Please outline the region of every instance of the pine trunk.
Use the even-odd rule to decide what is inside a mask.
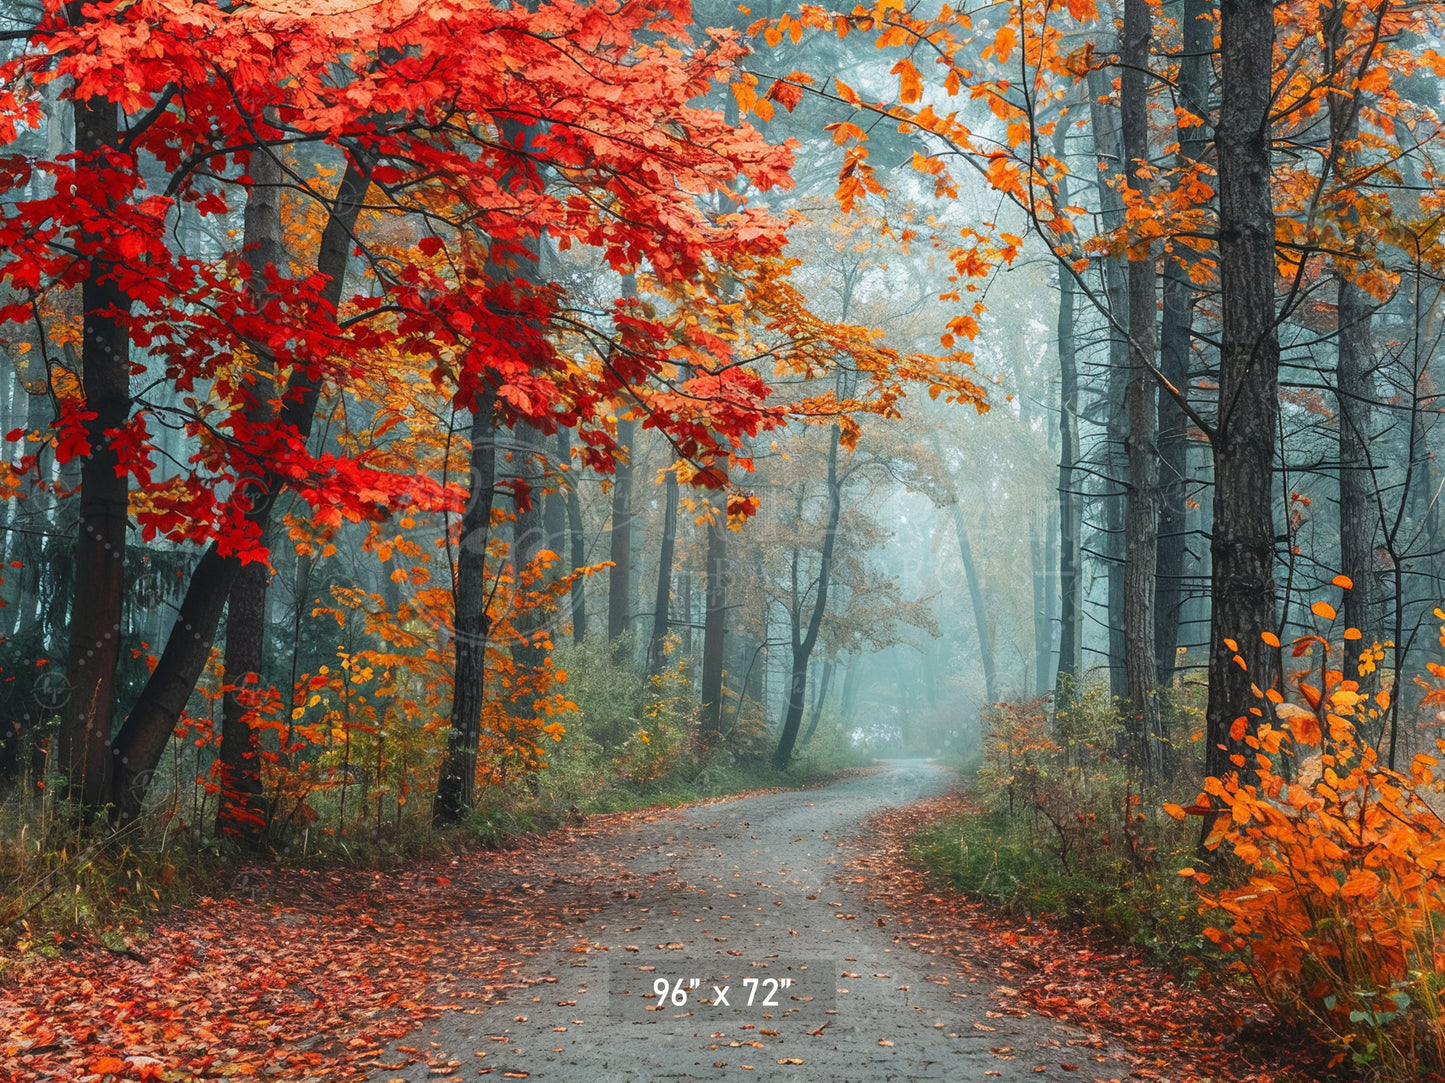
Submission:
[[[68,698],[63,705],[52,766],[65,775],[68,796],[95,810],[111,798],[116,677],[125,604],[125,554],[128,519],[128,474],[106,432],[123,428],[130,416],[130,346],[126,320],[132,304],[112,280],[104,251],[94,254],[81,293],[82,319],[81,387],[90,417],[85,426],[90,448],[80,467],[79,519],[76,534],[71,618],[69,624]],[[115,147],[118,140],[118,110],[112,101],[98,98],[75,102],[76,151],[83,161],[94,160]],[[83,169],[77,197],[103,213],[110,200],[95,172]],[[101,243],[98,238],[86,237],[87,243]]]
[[[1130,245],[1127,275],[1129,336],[1128,425],[1127,449],[1129,473],[1125,515],[1126,524],[1124,621],[1127,694],[1125,717],[1133,758],[1147,780],[1153,777],[1155,745],[1159,732],[1156,682],[1155,605],[1158,516],[1158,461],[1155,443],[1158,425],[1158,386],[1154,373],[1157,345],[1156,275],[1153,246],[1149,243],[1136,250]],[[1148,0],[1125,0],[1121,63],[1121,124],[1127,184],[1141,201],[1149,198],[1148,79],[1152,25]]]
[[[1216,138],[1220,196],[1219,251],[1222,315],[1220,403],[1212,447],[1215,484],[1212,538],[1212,617],[1206,733],[1207,771],[1218,777],[1237,770],[1230,757],[1250,750],[1230,733],[1237,719],[1248,729],[1249,708],[1258,704],[1250,684],[1267,689],[1276,683],[1276,658],[1258,637],[1277,628],[1272,509],[1273,453],[1277,427],[1279,346],[1276,327],[1274,215],[1271,188],[1270,106],[1274,24],[1273,8],[1249,0],[1225,0],[1221,5],[1220,42],[1222,94]],[[1234,661],[1236,653],[1244,658],[1247,670]]]
[[[1189,472],[1189,421],[1173,394],[1160,394],[1158,447],[1160,460],[1159,529],[1155,613],[1158,686],[1166,687],[1172,683],[1177,664],[1182,612],[1186,596],[1187,514]],[[1179,243],[1166,258],[1163,289],[1163,310],[1160,337],[1160,365],[1163,376],[1181,395],[1187,394],[1190,375],[1196,292],[1188,271],[1195,259],[1190,248]],[[1209,58],[1213,34],[1210,0],[1184,0],[1182,11],[1182,51],[1179,72],[1181,106],[1203,121],[1209,119]],[[1205,124],[1178,127],[1177,167],[1187,169],[1204,158],[1208,147]]]

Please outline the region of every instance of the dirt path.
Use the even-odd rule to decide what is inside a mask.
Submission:
[[[867,900],[867,877],[851,867],[867,815],[931,795],[950,784],[951,774],[921,762],[893,762],[874,774],[814,790],[758,796],[696,807],[624,830],[578,839],[578,875],[558,867],[546,891],[549,911],[575,916],[574,937],[557,936],[551,949],[528,960],[517,975],[524,987],[497,1003],[464,1002],[483,993],[463,977],[448,992],[459,1005],[396,1043],[370,1079],[417,1083],[491,1075],[550,1083],[737,1079],[743,1071],[788,1081],[1073,1080],[1122,1078],[1130,1072],[1089,1033],[1019,1009],[1003,979],[917,951],[902,940],[894,912]],[[684,1005],[649,1011],[655,981],[703,978]],[[795,986],[773,994],[777,1008],[760,1005],[772,989],[746,985],[746,978],[794,976]],[[479,936],[497,931],[483,911],[456,915]],[[596,857],[614,871],[598,881]],[[727,1006],[712,1001],[724,986]]]

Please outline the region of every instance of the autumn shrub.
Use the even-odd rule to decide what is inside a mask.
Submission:
[[[1405,1080],[1445,1069],[1445,826],[1436,810],[1441,784],[1434,755],[1417,754],[1405,770],[1394,770],[1376,742],[1392,704],[1386,691],[1370,695],[1329,661],[1334,646],[1321,634],[1296,639],[1293,654],[1316,662],[1290,678],[1291,701],[1275,688],[1261,692],[1256,716],[1241,715],[1230,736],[1244,746],[1226,778],[1209,777],[1194,807],[1168,806],[1173,816],[1204,815],[1211,825],[1207,846],[1226,849],[1245,872],[1214,891],[1204,870],[1183,870],[1197,883],[1214,925],[1207,933],[1247,973],[1280,1016],[1314,1028],[1344,1056],[1388,1078]],[[1431,689],[1424,698],[1427,707],[1445,701],[1445,689]],[[1430,665],[1433,676],[1445,679],[1445,668]]]
[[[1089,685],[1073,690],[1067,711],[1051,712],[1047,699],[995,706],[985,717],[982,757],[973,789],[979,810],[930,827],[911,840],[911,858],[949,885],[1011,911],[1045,916],[1064,924],[1089,927],[1115,940],[1135,943],[1163,963],[1192,967],[1203,944],[1201,922],[1188,892],[1171,872],[1184,862],[1197,836],[1156,811],[1134,774],[1114,751],[1121,723],[1104,687]]]

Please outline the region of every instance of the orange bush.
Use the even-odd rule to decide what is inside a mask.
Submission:
[[[1407,774],[1388,769],[1367,737],[1389,705],[1388,693],[1365,696],[1358,683],[1329,667],[1330,643],[1317,634],[1296,641],[1296,656],[1322,653],[1319,671],[1294,675],[1299,704],[1270,689],[1251,733],[1243,719],[1235,727],[1252,754],[1233,757],[1237,772],[1208,780],[1194,809],[1164,806],[1177,819],[1190,812],[1213,817],[1207,847],[1228,846],[1247,872],[1246,883],[1202,897],[1223,919],[1206,933],[1225,952],[1237,952],[1262,993],[1282,1016],[1314,1026],[1358,1064],[1374,1064],[1408,1078],[1445,1066],[1445,1020],[1440,997],[1445,981],[1445,825],[1426,796],[1437,788],[1435,756],[1417,755]],[[1202,888],[1210,879],[1203,871],[1184,869]]]

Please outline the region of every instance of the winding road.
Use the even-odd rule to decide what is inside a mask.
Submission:
[[[615,879],[575,878],[559,867],[552,891],[577,894],[571,946],[532,958],[521,976],[524,987],[500,1002],[449,1012],[407,1037],[396,1048],[426,1052],[426,1061],[374,1074],[377,1083],[432,1083],[445,1078],[525,1078],[542,1083],[599,1083],[758,1078],[803,1083],[909,1081],[1077,1081],[1125,1077],[1129,1071],[1086,1032],[1024,1012],[964,944],[938,956],[916,951],[895,934],[893,910],[868,901],[866,878],[848,864],[860,848],[864,821],[873,812],[935,794],[952,783],[952,774],[921,761],[893,761],[874,773],[810,790],[769,794],[701,805],[580,844],[607,847]],[[458,924],[488,930],[487,913],[458,914]],[[666,981],[665,997],[650,995]]]

